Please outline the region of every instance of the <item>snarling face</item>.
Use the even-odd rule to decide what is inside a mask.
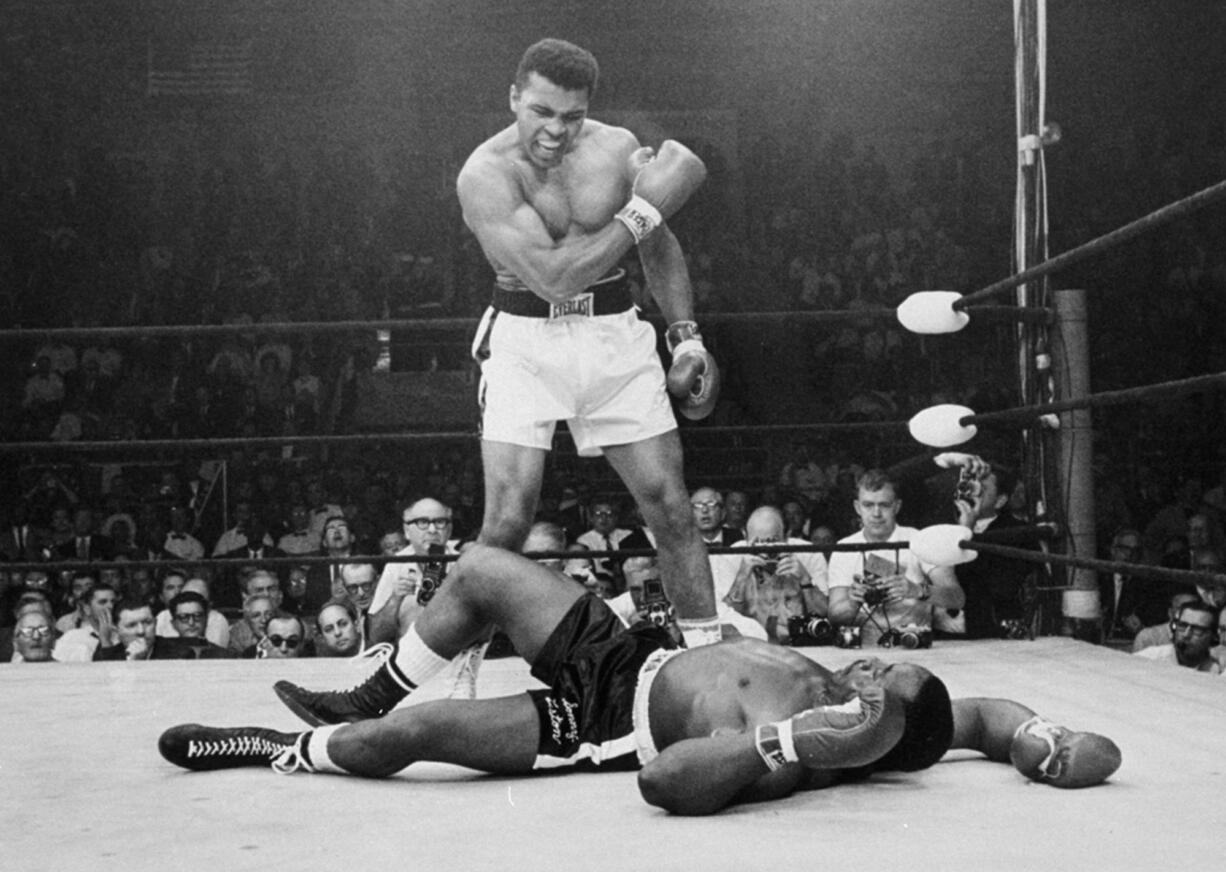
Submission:
[[[567,153],[573,148],[587,115],[589,97],[586,89],[568,90],[533,71],[522,86],[512,85],[510,102],[515,115],[520,147],[529,162],[542,170],[559,166]]]

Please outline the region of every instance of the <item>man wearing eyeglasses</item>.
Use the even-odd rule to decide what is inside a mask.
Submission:
[[[576,542],[593,551],[610,551],[617,550],[624,539],[631,534],[631,530],[618,526],[618,514],[615,504],[610,500],[596,500],[591,505],[589,515],[592,524],[591,528],[576,538]],[[616,574],[610,558],[592,558],[591,561],[596,570],[612,575]]]
[[[421,562],[389,562],[383,570],[366,613],[367,645],[397,641],[419,616],[432,595],[422,583],[424,573],[431,564]],[[424,497],[406,506],[401,511],[403,532],[409,544],[395,556],[429,556],[432,548],[450,555],[457,555],[456,543],[451,537],[453,520],[451,508],[434,498]],[[438,682],[439,692],[452,698],[475,698],[476,674],[488,644],[488,638],[463,650],[453,659],[445,674]],[[443,579],[452,564],[443,561],[438,569]]]
[[[266,635],[255,645],[250,655],[243,655],[263,659],[277,659],[298,658],[304,656],[306,637],[304,625],[298,617],[284,613],[272,616],[268,623]]]
[[[1222,666],[1212,655],[1211,651],[1218,641],[1218,610],[1203,601],[1198,600],[1183,604],[1170,624],[1171,642],[1163,645],[1151,646],[1136,652],[1136,656],[1215,674],[1222,673]]]
[[[159,646],[165,648],[165,654],[159,652],[158,659],[214,659],[229,658],[234,655],[227,649],[211,642],[205,637],[210,609],[208,600],[198,592],[186,590],[173,598],[169,604],[172,626],[178,632],[178,637],[159,637]]]
[[[724,501],[717,489],[702,487],[694,491],[690,498],[690,505],[695,524],[706,545],[733,546],[741,537],[737,530],[724,525],[725,516]]]
[[[371,642],[395,641],[416,618],[422,607],[417,598],[424,564],[417,562],[389,562],[385,567],[378,581],[369,609]],[[401,512],[402,528],[408,544],[397,552],[396,556],[428,556],[432,546],[443,549],[446,554],[457,554],[452,542],[452,513],[450,508],[434,498],[427,497],[419,499],[403,508]]]
[[[52,651],[55,641],[55,632],[46,612],[36,609],[31,609],[18,617],[13,636],[13,652],[11,662],[52,662]]]
[[[341,578],[346,597],[356,607],[360,619],[365,620],[373,601],[378,582],[379,574],[374,565],[370,563],[351,563],[341,565]]]

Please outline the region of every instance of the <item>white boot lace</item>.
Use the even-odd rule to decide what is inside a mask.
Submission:
[[[292,746],[282,748],[281,752],[274,757],[271,762],[272,769],[278,774],[285,775],[301,770],[307,772],[314,772],[314,768],[306,762],[302,749],[308,733],[301,733],[297,738]]]

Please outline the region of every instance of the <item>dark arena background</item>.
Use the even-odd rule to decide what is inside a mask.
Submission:
[[[867,652],[929,664],[957,695],[1011,696],[1063,723],[1112,736],[1123,750],[1123,767],[1105,786],[1067,792],[1027,782],[1011,768],[953,754],[930,771],[738,808],[701,822],[671,817],[643,803],[628,773],[504,780],[432,763],[381,782],[243,771],[186,775],[158,757],[157,735],[178,722],[295,726],[269,689],[277,678],[348,686],[364,674],[344,661],[0,664],[0,851],[21,869],[238,869],[409,864],[428,869],[730,869],[806,863],[888,863],[928,869],[1136,869],[1219,858],[1226,678],[1131,656],[1136,629],[1119,612],[1125,582],[1147,603],[1146,624],[1165,625],[1170,596],[1192,591],[1218,609],[1226,602],[1226,233],[1220,185],[1226,180],[1226,4],[1204,0],[1015,0],[665,0],[661,2],[366,0],[0,0],[0,660],[13,660],[16,611],[23,593],[39,588],[71,627],[74,575],[97,577],[160,606],[159,579],[171,565],[213,580],[214,608],[236,625],[244,620],[235,563],[216,543],[255,515],[274,544],[296,532],[291,509],[327,504],[346,516],[359,552],[377,556],[407,500],[433,495],[453,510],[455,539],[475,538],[484,511],[473,337],[494,276],[459,211],[456,173],[478,143],[512,122],[507,95],[522,50],[547,35],[590,48],[602,66],[590,117],[630,128],[645,145],[679,139],[706,162],[708,180],[669,223],[687,255],[698,324],[724,375],[719,404],[706,420],[680,420],[687,484],[783,508],[790,533],[819,547],[857,531],[855,474],[935,454],[907,425],[927,408],[951,404],[982,420],[960,447],[1018,473],[1007,508],[1032,531],[1018,615],[997,639],[938,639],[930,650]],[[631,527],[637,509],[605,459],[580,457],[562,426],[548,463],[539,517],[561,523],[603,500]],[[968,326],[953,333],[912,333],[894,314],[914,293],[937,289],[970,296]],[[903,486],[902,525],[952,524],[954,477],[935,468]],[[486,663],[477,695],[514,693],[535,683],[516,657]],[[971,295],[1078,248],[1088,253],[978,299]],[[624,262],[645,317],[664,327],[634,256]],[[204,546],[199,561],[166,548],[183,531]],[[856,652],[811,646],[808,657],[841,666]],[[106,540],[105,555],[73,550],[84,531]],[[295,560],[268,563],[288,589]],[[301,565],[328,566],[316,538]]]

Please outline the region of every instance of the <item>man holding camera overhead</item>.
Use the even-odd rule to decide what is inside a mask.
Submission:
[[[828,566],[829,616],[833,623],[861,627],[861,644],[925,647],[931,643],[934,606],[949,610],[962,609],[966,597],[951,567],[937,567],[921,563],[910,549],[885,546],[881,549],[862,552],[833,552]],[[862,525],[862,531],[839,540],[839,544],[907,542],[918,533],[916,529],[897,525],[897,517],[902,505],[895,482],[880,470],[867,470],[857,481],[857,494],[853,507]]]

